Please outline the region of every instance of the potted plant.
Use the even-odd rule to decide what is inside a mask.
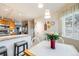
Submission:
[[[59,38],[59,37],[58,33],[50,33],[52,34],[47,33],[47,39],[50,40],[50,44],[52,49],[55,49],[55,40],[58,40]]]

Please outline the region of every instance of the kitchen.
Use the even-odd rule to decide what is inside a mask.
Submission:
[[[28,20],[24,21],[26,20],[21,21],[17,21],[15,18],[11,17],[6,17],[8,16],[4,17],[2,17],[4,16],[0,17],[0,46],[4,46],[7,47],[8,52],[7,53],[8,55],[13,56],[14,54],[13,50],[14,52],[13,48],[14,50],[14,43],[19,42],[24,40],[27,41],[29,46],[27,47],[30,48],[32,44],[32,38],[34,35],[34,33],[30,33],[30,30],[33,29],[32,31],[34,32],[34,20],[29,20],[31,21]],[[23,38],[24,38],[24,39],[23,40]],[[10,52],[10,50],[11,50],[11,51]]]
[[[79,42],[76,40],[70,39],[66,37],[66,39],[61,35],[65,33],[63,32],[62,33],[62,28],[65,30],[62,26],[63,23],[60,22],[62,22],[60,18],[65,14],[65,16],[66,14],[67,16],[66,11],[70,13],[71,11],[75,12],[72,9],[76,8],[75,9],[76,11],[77,7],[78,5],[79,7],[79,4],[75,4],[71,3],[73,4],[57,3],[48,3],[44,4],[40,3],[41,4],[33,3],[13,3],[11,4],[7,3],[3,3],[5,4],[0,4],[0,32],[0,50],[1,48],[0,52],[1,52],[0,54],[4,54],[4,56],[24,56],[24,55],[29,53],[26,53],[30,50],[31,51],[37,56],[47,56],[52,55],[52,56],[56,55],[60,56],[60,55],[64,56],[64,55],[68,56],[66,55],[71,55],[75,56],[78,52],[79,48],[77,44],[79,44],[75,42],[75,41]],[[61,39],[60,41],[62,42],[59,42],[59,40],[55,41],[52,41],[54,42],[52,46],[51,47],[54,46],[54,48],[52,49],[50,48],[49,42],[51,42],[51,39],[50,41],[46,40],[48,39],[46,35],[46,33],[52,34],[52,36],[55,32],[55,35],[59,35],[56,37],[60,37],[56,39]],[[65,50],[69,51],[67,54]],[[56,50],[55,47],[55,43],[56,41]],[[67,9],[68,7],[71,8],[71,9]],[[41,51],[45,53],[40,53]],[[48,38],[50,36],[49,34]],[[54,53],[54,54],[52,53],[53,51]],[[62,9],[64,10],[61,10]],[[72,41],[69,41],[70,40]]]

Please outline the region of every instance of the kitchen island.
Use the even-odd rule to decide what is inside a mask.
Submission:
[[[14,43],[17,42],[24,40],[27,42],[28,42],[28,47],[29,49],[32,45],[31,36],[29,35],[22,34],[24,35],[16,35],[4,36],[0,37],[0,46],[5,46],[7,49],[8,56],[13,56],[14,54]]]

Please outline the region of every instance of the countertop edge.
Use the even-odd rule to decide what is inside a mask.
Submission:
[[[29,35],[27,34],[22,34],[20,35],[14,35],[4,36],[0,37],[0,42],[3,41],[13,39],[15,38],[26,37]]]

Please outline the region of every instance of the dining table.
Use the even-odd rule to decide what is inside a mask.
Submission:
[[[55,49],[52,49],[50,46],[50,41],[43,41],[34,46],[29,49],[29,51],[32,51],[30,52],[36,56],[75,56],[79,53],[78,52],[74,46],[73,45],[65,44],[66,43],[62,44],[64,43],[59,43],[55,42]],[[26,53],[26,52],[25,51],[25,53]]]

